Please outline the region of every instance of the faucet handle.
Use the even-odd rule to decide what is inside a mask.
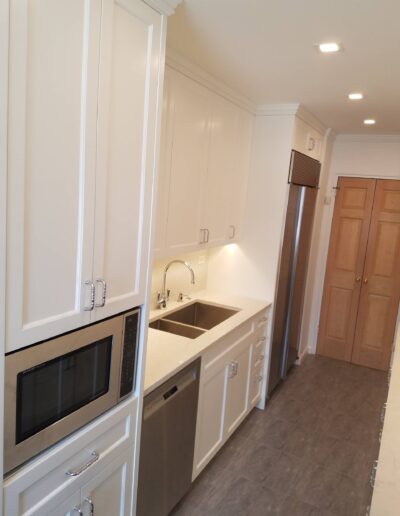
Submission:
[[[191,300],[191,297],[187,294],[180,292],[177,299],[178,302],[183,302],[184,298],[188,300]]]

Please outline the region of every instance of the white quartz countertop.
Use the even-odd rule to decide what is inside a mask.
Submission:
[[[150,328],[148,330],[147,350],[145,370],[144,389],[144,394],[147,394],[205,352],[210,347],[216,343],[227,334],[258,313],[264,310],[272,304],[268,301],[252,299],[205,291],[198,293],[189,300],[182,302],[169,301],[167,309],[158,309],[150,311],[150,322],[166,316],[180,308],[187,306],[197,301],[220,305],[230,308],[240,309],[237,313],[195,339],[185,337]]]

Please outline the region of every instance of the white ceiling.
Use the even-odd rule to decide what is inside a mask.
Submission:
[[[326,125],[339,133],[393,134],[400,133],[400,0],[184,0],[168,22],[168,46],[259,105],[274,103],[300,103]],[[313,47],[317,43],[332,40],[343,43],[344,51],[334,55],[322,55]],[[363,101],[350,102],[346,95],[353,91],[362,91],[366,97]],[[377,118],[376,126],[364,127],[363,118]]]

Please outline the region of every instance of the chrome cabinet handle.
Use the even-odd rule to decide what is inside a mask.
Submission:
[[[96,303],[94,306],[97,308],[100,308],[105,306],[106,301],[107,285],[105,280],[100,278],[101,279],[96,279],[96,285],[99,284],[103,285],[102,286],[102,299],[100,303]]]
[[[206,234],[206,238],[205,243],[208,243],[209,241],[209,233],[210,235],[209,229],[206,228],[205,230]]]
[[[93,501],[89,498],[85,498],[84,501],[89,504],[90,508],[90,516],[94,516],[94,505]]]
[[[83,309],[85,311],[93,311],[93,310],[95,306],[95,286],[93,282],[89,280],[87,280],[86,282],[85,280],[85,285],[90,286],[90,306],[84,306]]]
[[[205,243],[205,231],[207,231],[203,228],[201,228],[200,231],[200,242],[198,243],[202,244]]]
[[[231,378],[235,377],[238,373],[238,362],[234,361],[231,361],[229,365],[229,373],[228,377]]]
[[[230,230],[229,235],[229,239],[234,239],[236,234],[236,229],[235,225],[230,225],[229,228]]]
[[[83,513],[80,507],[78,506],[74,506],[73,509],[74,512],[78,512],[78,514],[82,516],[83,514]]]
[[[67,476],[74,477],[78,476],[91,466],[96,462],[97,462],[99,458],[99,454],[95,451],[93,451],[90,456],[94,457],[85,464],[76,470],[74,471],[69,470],[65,473]]]

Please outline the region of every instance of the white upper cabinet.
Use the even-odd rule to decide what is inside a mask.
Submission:
[[[317,160],[321,160],[324,134],[324,130],[321,126],[318,130],[304,121],[297,115],[295,119],[292,148]]]
[[[90,313],[81,309],[86,301],[84,282],[91,279],[93,244],[95,164],[99,37],[101,1],[85,2],[78,0],[64,1],[44,0],[33,2],[22,0],[10,3],[10,59],[9,82],[7,263],[7,351],[44,339],[90,321]]]
[[[211,99],[211,109],[210,140],[205,191],[205,201],[203,207],[202,227],[207,228],[206,237],[209,245],[222,245],[231,240],[235,241],[238,237],[244,208],[250,157],[252,130],[252,116],[220,96],[213,95]]]
[[[223,245],[237,238],[244,207],[250,158],[253,116],[226,99],[173,69],[167,69],[164,102],[164,114],[157,212],[156,244],[155,249],[158,256],[171,256],[209,246]]]
[[[209,133],[209,103],[207,93],[201,86],[177,73],[168,73],[168,79],[170,108],[167,113],[171,120],[167,122],[170,133],[163,136],[169,141],[170,149],[166,154],[167,166],[168,188],[166,246],[170,252],[177,254],[197,247],[200,241],[200,227],[203,203],[204,180],[207,164]]]
[[[160,16],[143,2],[136,0],[103,0],[102,30],[101,34],[98,121],[94,267],[93,278],[97,285],[96,294],[96,305],[103,304],[105,287],[106,291],[105,305],[92,312],[97,320],[143,303],[145,290],[145,269],[148,257],[154,165],[155,127],[158,89],[160,25]]]
[[[144,298],[144,264],[147,258],[155,147],[157,99],[161,42],[161,16],[139,0],[122,0],[114,4],[113,0],[43,0],[32,2],[20,0],[10,2],[7,247],[7,299],[6,346],[9,351],[40,341],[141,303]],[[103,283],[97,279],[107,282],[106,307],[89,310],[92,306],[91,293],[95,294],[95,304],[103,304]]]

